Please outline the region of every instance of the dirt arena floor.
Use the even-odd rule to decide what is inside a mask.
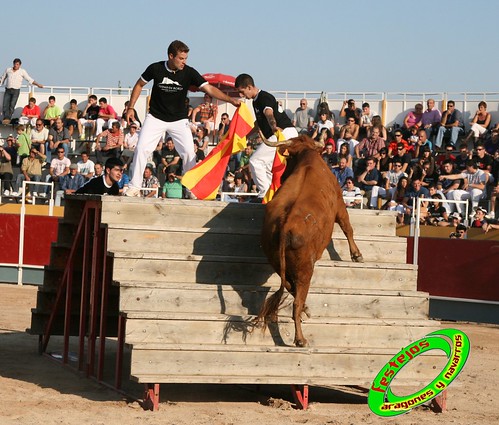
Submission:
[[[285,386],[262,386],[257,392],[255,387],[230,385],[162,385],[161,390],[161,404],[158,412],[143,411],[138,402],[129,400],[91,380],[86,379],[37,352],[38,337],[24,333],[30,324],[30,310],[36,303],[36,287],[0,284],[0,425],[13,424],[34,424],[38,425],[65,424],[118,425],[139,424],[176,424],[257,425],[303,424],[312,425],[335,424],[464,424],[499,424],[499,327],[495,326],[458,323],[443,324],[447,327],[455,327],[467,333],[472,343],[471,355],[462,373],[448,391],[448,411],[437,415],[423,405],[404,415],[388,419],[378,417],[368,409],[366,395],[360,391],[346,387],[335,387],[331,389],[310,388],[310,406],[308,411],[294,410],[289,388]]]

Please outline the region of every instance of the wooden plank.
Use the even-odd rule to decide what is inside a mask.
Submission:
[[[186,313],[191,312],[196,313],[240,315],[258,315],[266,297],[275,291],[269,288],[247,289],[243,287],[222,287],[214,285],[197,285],[190,288],[182,288],[175,286],[168,288],[155,289],[151,288],[121,288],[120,301],[120,311],[157,311]],[[307,304],[310,314],[314,317],[403,318],[427,318],[428,308],[428,294],[414,292],[400,293],[375,291],[371,294],[361,293],[348,293],[344,291],[316,291],[312,288],[307,298]],[[287,293],[283,299],[283,308],[279,311],[279,315],[291,317],[293,297]]]
[[[157,345],[189,343],[202,345],[217,344],[231,346],[244,344],[251,347],[258,346],[272,347],[277,344],[293,346],[294,332],[294,323],[290,320],[281,320],[264,333],[261,329],[254,329],[251,320],[236,316],[226,316],[226,321],[171,319],[173,320],[133,319],[127,318],[126,335],[126,343],[145,347],[153,347]],[[339,348],[391,349],[394,353],[402,347],[424,336],[430,332],[437,329],[435,322],[421,321],[427,326],[414,322],[410,326],[398,324],[387,325],[381,321],[364,322],[360,319],[356,322],[346,323],[321,323],[316,320],[305,320],[302,325],[304,334],[312,348],[334,347]]]

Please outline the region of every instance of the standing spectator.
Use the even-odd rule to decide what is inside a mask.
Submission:
[[[340,117],[345,117],[348,121],[348,118],[354,118],[356,124],[360,124],[360,118],[362,111],[358,108],[356,108],[354,99],[350,99],[347,101],[345,100],[340,111]]]
[[[13,193],[12,185],[13,177],[13,171],[11,162],[12,158],[9,152],[2,146],[0,146],[0,179],[3,184],[4,196],[8,196]]]
[[[189,49],[183,42],[177,40],[172,42],[168,48],[168,58],[166,62],[162,60],[150,65],[137,81],[132,91],[129,108],[133,108],[143,88],[149,81],[154,80],[150,103],[150,111],[144,122],[134,156],[133,175],[126,196],[139,196],[139,192],[147,159],[154,150],[163,134],[167,131],[172,135],[176,147],[183,161],[184,172],[190,170],[196,163],[196,157],[194,152],[192,132],[188,126],[186,96],[189,87],[193,85],[213,97],[223,101],[228,102],[237,107],[242,102],[238,99],[232,99],[210,84],[193,68],[186,65]],[[126,113],[127,117],[133,115],[133,110]]]
[[[95,134],[96,122],[98,118],[100,107],[97,103],[97,95],[90,95],[88,98],[88,102],[85,108],[82,113],[82,117],[78,121],[78,128],[81,140],[85,140],[85,128],[91,128],[90,135],[91,139]]]
[[[110,158],[106,161],[105,168],[105,173],[103,172],[101,163],[95,164],[96,177],[91,179],[84,185],[76,191],[76,194],[93,194],[104,195],[102,194],[116,195],[120,195],[118,181],[122,178],[123,170],[123,164],[121,160],[117,158]]]
[[[276,133],[279,128],[286,139],[299,136],[291,121],[285,112],[279,110],[279,106],[274,96],[256,87],[253,78],[247,74],[240,74],[236,79],[235,86],[242,97],[253,100],[253,107],[256,118],[255,132],[259,128],[265,138],[271,141],[277,141]],[[259,196],[251,201],[254,202],[262,202],[265,195],[271,183],[272,177],[272,166],[276,150],[276,148],[267,146],[264,142],[257,149],[250,159],[250,164],[252,177],[258,188]]]
[[[85,151],[81,153],[81,160],[77,162],[78,169],[78,173],[84,176],[85,179],[88,180],[94,176],[95,170],[95,165],[93,161],[89,159],[89,154]]]
[[[42,114],[44,120],[44,124],[50,128],[58,118],[60,118],[62,113],[61,109],[55,104],[56,100],[55,96],[51,95],[48,99],[48,105],[44,110]]]
[[[65,155],[65,151],[63,147],[59,145],[56,150],[57,157],[52,159],[50,164],[49,175],[47,175],[46,180],[47,183],[53,182],[55,183],[54,188],[56,192],[61,178],[69,173],[69,169],[71,162]],[[45,193],[40,195],[45,195],[48,191],[48,186],[46,186]],[[62,126],[62,120],[61,123]]]
[[[116,112],[112,106],[107,103],[107,98],[103,97],[99,99],[99,110],[98,117],[96,121],[96,134],[100,135],[103,131],[103,128],[106,127],[110,129],[113,123],[118,121],[118,117]],[[130,110],[130,115],[131,117],[134,110],[132,107]]]
[[[442,115],[441,124],[439,128],[435,142],[435,148],[441,149],[444,136],[450,133],[450,141],[453,146],[455,146],[459,135],[463,130],[463,121],[461,112],[455,108],[455,101],[450,100],[447,105],[447,109]]]
[[[216,117],[218,109],[217,105],[213,103],[212,97],[208,93],[204,93],[204,102],[202,103],[193,110],[191,117],[192,122],[198,125],[200,124],[206,128],[208,136],[214,129],[215,117]],[[195,120],[199,112],[199,121]]]
[[[63,195],[73,194],[85,184],[85,179],[82,175],[78,173],[78,164],[71,164],[69,168],[69,173],[61,177],[59,183],[59,189],[56,193],[55,204],[56,206],[60,206]]]
[[[68,130],[70,139],[73,139],[73,135],[74,131],[78,126],[79,115],[82,113],[78,110],[77,101],[74,99],[70,99],[70,108],[64,112],[64,125]]]
[[[252,180],[251,172],[250,167],[250,159],[253,154],[253,146],[251,143],[247,143],[247,145],[244,151],[241,156],[239,163],[238,172],[242,173],[245,181],[250,185]]]
[[[47,161],[51,161],[52,153],[60,147],[64,149],[66,156],[69,149],[69,134],[68,129],[64,128],[62,119],[60,117],[55,120],[54,126],[49,130],[48,142],[47,157]]]
[[[314,119],[314,113],[312,109],[308,108],[308,101],[304,98],[300,100],[300,107],[296,109],[293,118],[292,123],[297,130],[299,134],[308,134],[313,125]]]
[[[39,152],[45,155],[46,149],[46,144],[48,141],[49,131],[44,125],[43,121],[39,117],[36,121],[34,128],[31,129],[30,136],[31,142],[31,146],[36,148]]]
[[[104,158],[112,157],[115,158],[119,158],[123,144],[124,140],[124,136],[123,132],[120,127],[120,123],[115,120],[112,123],[110,128],[98,134],[96,140],[96,157],[99,162],[103,162]],[[106,139],[106,143],[102,148],[100,143],[103,137],[107,138]]]
[[[16,125],[17,138],[16,143],[17,149],[18,159],[19,157],[18,163],[22,163],[23,159],[29,156],[31,144],[31,140],[29,136],[25,131],[24,125]]]
[[[491,119],[491,114],[487,112],[487,106],[486,102],[482,101],[478,105],[478,109],[475,114],[470,124],[471,129],[464,141],[467,143],[473,136],[475,145],[480,136],[487,132],[490,125]]]
[[[432,140],[436,136],[441,120],[441,112],[435,106],[435,100],[431,98],[427,100],[427,109],[423,112],[421,120],[421,129],[424,129],[428,140]]]
[[[21,167],[21,171],[17,177],[15,186],[13,196],[17,196],[21,191],[23,181],[29,181],[40,182],[42,177],[42,165],[47,157],[39,151],[34,147],[31,147],[29,157],[25,158],[22,162]],[[39,190],[38,186],[28,186],[33,196],[37,196]]]
[[[29,103],[23,109],[21,113],[21,117],[19,119],[19,124],[26,125],[24,126],[30,125],[31,127],[35,127],[36,121],[40,118],[41,114],[40,108],[36,103],[36,99],[33,97],[29,97]]]
[[[5,83],[5,91],[3,101],[3,124],[10,124],[17,100],[18,100],[23,80],[29,81],[28,83],[43,89],[43,85],[39,84],[32,78],[28,74],[25,70],[21,68],[21,61],[18,57],[13,60],[13,66],[6,69],[0,79],[0,86]]]

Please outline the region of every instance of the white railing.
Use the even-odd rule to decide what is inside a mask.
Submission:
[[[363,203],[364,198],[361,196],[343,196],[343,200],[346,201],[360,201],[359,206],[360,204],[360,209],[363,209],[364,207],[364,201]],[[345,203],[346,205],[346,202]]]
[[[220,200],[223,202],[232,202],[228,200],[234,197],[256,197],[259,195],[258,193],[250,192],[249,193],[245,192],[220,192]]]
[[[411,225],[410,235],[414,236],[413,259],[413,264],[416,265],[418,264],[418,254],[420,231],[420,227],[421,207],[422,203],[426,202],[430,203],[435,202],[453,204],[465,204],[465,217],[462,223],[468,227],[469,208],[469,204],[468,200],[461,201],[444,199],[424,198],[413,198],[416,200],[417,204],[416,208],[412,207],[411,221]]]
[[[151,192],[155,192],[155,195],[151,197],[154,198],[158,198],[159,191],[159,187],[151,188],[144,188],[142,187],[137,189],[143,194],[140,196],[144,197],[148,197],[150,191]],[[145,192],[148,192],[146,195]]]

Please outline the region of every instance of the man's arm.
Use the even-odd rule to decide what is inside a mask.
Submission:
[[[264,114],[266,117],[270,127],[271,127],[273,133],[275,133],[277,130],[278,129],[276,120],[274,116],[272,108],[268,107],[264,109]]]
[[[202,86],[201,85],[200,90],[208,94],[212,97],[225,102],[230,103],[234,106],[237,107],[241,104],[241,99],[235,99],[223,93],[222,91],[215,87],[210,84],[206,84]]]

